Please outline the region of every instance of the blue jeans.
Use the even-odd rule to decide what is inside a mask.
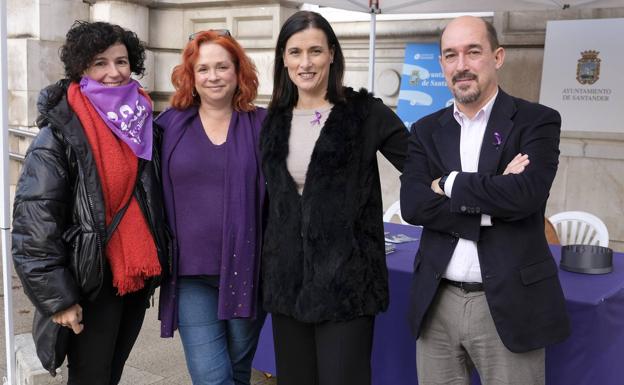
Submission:
[[[198,276],[196,277],[182,277],[179,282],[178,302],[179,330],[185,354],[187,366],[194,385],[250,385],[251,366],[257,345],[260,331],[266,314],[260,310],[256,320],[245,319],[217,320],[218,290],[219,276]]]

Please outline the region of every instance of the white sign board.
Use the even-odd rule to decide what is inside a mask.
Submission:
[[[558,110],[562,116],[562,130],[574,131],[606,132],[611,133],[624,131],[624,19],[595,19],[587,20],[550,21],[547,24],[543,69],[540,94],[540,103]]]

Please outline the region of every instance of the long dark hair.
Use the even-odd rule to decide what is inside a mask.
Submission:
[[[275,52],[274,83],[272,97],[269,105],[269,109],[289,109],[296,105],[298,98],[298,92],[296,87],[290,78],[284,64],[283,56],[286,44],[290,37],[295,34],[309,28],[316,28],[322,30],[327,38],[328,47],[334,51],[333,62],[330,66],[327,92],[326,98],[331,104],[336,104],[344,101],[343,77],[344,73],[344,57],[338,40],[332,28],[327,20],[317,13],[309,11],[299,11],[288,18],[282,26],[277,41]]]

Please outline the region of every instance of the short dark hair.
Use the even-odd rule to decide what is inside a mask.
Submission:
[[[70,81],[79,82],[84,72],[91,64],[96,55],[104,51],[116,43],[124,44],[128,52],[131,71],[138,75],[143,75],[145,71],[144,63],[145,59],[145,47],[136,34],[117,25],[104,22],[75,21],[66,35],[66,40],[60,51],[60,57],[65,69],[65,75]]]
[[[496,50],[500,46],[496,30],[492,23],[486,20],[482,19],[483,22],[485,23],[488,41],[489,41],[491,48],[492,51]]]
[[[317,13],[309,11],[298,11],[287,19],[282,26],[277,41],[275,50],[274,73],[274,83],[272,97],[269,105],[269,109],[281,108],[290,108],[296,105],[298,98],[298,92],[296,87],[290,78],[284,63],[283,56],[286,44],[290,37],[295,34],[309,28],[316,28],[323,31],[327,39],[328,47],[333,50],[333,62],[330,66],[329,75],[328,86],[326,98],[331,104],[336,104],[344,101],[343,79],[345,66],[343,53],[335,33],[327,20]]]
[[[491,47],[491,50],[494,51],[500,46],[496,30],[492,23],[484,19],[480,20],[485,24],[487,37]],[[438,41],[440,48],[440,52],[442,49],[442,37],[446,29],[446,27],[441,30]]]

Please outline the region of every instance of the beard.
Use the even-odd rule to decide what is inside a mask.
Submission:
[[[453,88],[451,90],[456,101],[461,104],[470,104],[475,102],[480,99],[481,93],[481,89],[480,89],[477,81],[478,79],[477,75],[466,71],[453,75],[452,80]],[[459,80],[466,80],[464,79],[476,80],[475,89],[471,90],[470,85],[466,86],[462,86],[456,87],[456,82]]]

